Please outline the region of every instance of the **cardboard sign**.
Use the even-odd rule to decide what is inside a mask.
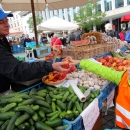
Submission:
[[[98,100],[99,99],[96,99],[90,104],[89,105],[80,115],[82,116],[83,120],[83,122],[85,130],[92,130],[92,129],[95,124],[95,122],[96,122],[99,115]]]

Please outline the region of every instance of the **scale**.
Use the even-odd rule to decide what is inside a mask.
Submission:
[[[45,47],[41,47],[39,48],[33,49],[34,57],[37,58],[42,58],[51,54],[51,48],[48,46],[43,46]]]

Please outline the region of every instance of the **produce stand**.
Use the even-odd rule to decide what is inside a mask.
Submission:
[[[92,130],[102,130],[102,104],[116,87],[116,86],[114,83],[108,82],[101,88],[100,93],[97,97],[93,99],[85,109],[72,121],[70,121],[64,118],[62,119],[62,123],[63,125],[67,124],[69,126],[65,129],[68,130],[83,130],[84,128],[84,120],[83,115],[82,115],[84,111],[88,110],[89,111],[91,107],[94,103],[98,102],[98,105],[96,106],[99,113],[98,118],[95,117],[96,121],[97,122],[93,122],[95,123],[90,125],[93,126]],[[62,58],[57,59],[57,60],[59,63],[62,59],[63,58],[69,55],[73,57],[75,59],[93,58],[97,59],[105,56],[112,55],[110,52],[116,50],[121,47],[121,45],[117,43],[113,42],[115,43],[108,44],[110,45],[104,44],[92,45],[85,47],[75,48],[77,50],[75,51],[71,49],[74,47],[68,47],[65,51],[63,48]],[[24,84],[29,86],[28,87],[20,90],[20,93],[29,92],[30,94],[30,91],[34,90],[38,91],[44,88],[46,88],[47,85],[40,81],[38,81],[38,83],[31,85],[33,84]],[[126,46],[125,46],[121,48],[122,51],[126,51],[128,47]],[[81,67],[80,69],[78,65],[76,66],[79,71],[81,71]],[[90,91],[96,92],[96,90],[92,90]],[[41,60],[44,60],[42,57]],[[87,116],[90,117],[91,115]],[[84,50],[83,48],[84,48],[86,49]],[[84,51],[84,53],[82,52]],[[90,130],[89,128],[88,130]]]

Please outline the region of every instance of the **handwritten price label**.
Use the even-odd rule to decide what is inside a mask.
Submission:
[[[99,99],[95,99],[81,114],[82,118],[83,118],[83,122],[85,129],[86,130],[92,130],[93,127],[99,115],[98,100]]]

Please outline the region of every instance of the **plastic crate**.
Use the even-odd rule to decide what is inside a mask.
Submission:
[[[123,47],[119,50],[124,51],[125,51],[129,48],[126,46]]]
[[[117,85],[111,82],[108,82],[101,90],[102,94],[103,92],[102,100],[105,101],[106,100],[108,95],[114,90]]]
[[[43,82],[41,82],[37,84],[29,87],[30,88],[25,89],[19,92],[21,93],[29,91],[33,88],[36,88],[38,90],[46,86]],[[72,130],[72,125],[68,120],[64,119],[63,118],[62,123],[63,125],[67,124],[69,126],[64,130]],[[75,130],[76,130],[76,129],[75,128]]]
[[[16,44],[12,45],[12,52],[14,53],[18,53],[25,52],[24,46],[21,44]]]
[[[100,94],[97,98],[98,100],[98,105],[100,111],[102,109],[103,97],[103,93],[101,91]]]
[[[83,130],[84,126],[83,125],[83,120],[81,116],[79,115],[74,121],[70,121],[70,122],[72,126],[72,130]]]

